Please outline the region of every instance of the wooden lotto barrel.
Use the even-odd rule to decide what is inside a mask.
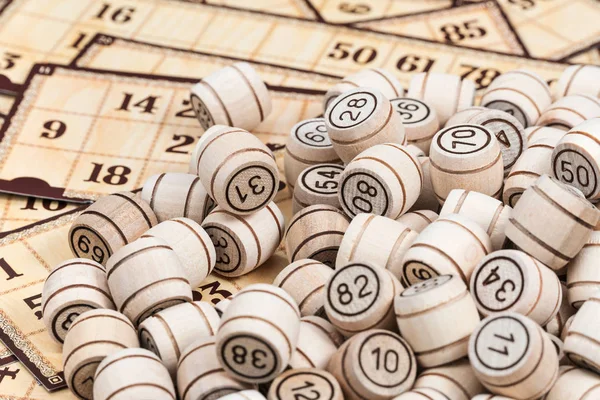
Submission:
[[[226,395],[253,388],[250,384],[240,382],[230,377],[220,365],[218,360],[215,356],[216,351],[215,336],[205,336],[198,339],[183,349],[177,367],[177,377],[176,381],[180,400],[212,399],[219,399]]]
[[[577,191],[544,174],[530,187],[523,194],[513,210],[512,215],[506,228],[506,236],[521,249],[554,270],[560,270],[580,251],[589,238],[600,217],[600,212]]]
[[[154,237],[162,239],[167,243],[176,254],[184,270],[186,276],[190,284],[193,288],[198,287],[201,283],[212,271],[216,262],[216,254],[214,246],[210,237],[204,229],[196,221],[186,218],[175,218],[175,219],[164,221],[147,231],[141,238]]]
[[[596,373],[600,373],[600,322],[598,317],[598,313],[600,309],[600,297],[596,294],[582,304],[570,324],[566,323],[566,334],[564,337],[564,351],[567,358],[573,363],[581,367],[591,370]]]
[[[358,214],[351,222],[341,242],[336,261],[336,268],[341,268],[349,263],[364,262],[389,270],[396,277],[400,277],[405,253],[419,234],[402,223],[388,218],[371,214]]]
[[[411,285],[440,275],[449,274],[458,275],[465,283],[469,282],[472,272],[483,257],[491,252],[491,240],[485,231],[476,223],[464,216],[456,214],[452,214],[445,217],[441,217],[432,223],[419,234],[405,254],[402,269],[402,276],[405,282]]]
[[[192,154],[189,172],[198,174],[203,185],[209,195],[221,208],[236,214],[245,215],[253,213],[263,208],[272,201],[277,193],[279,185],[279,173],[273,153],[254,135],[244,130],[220,125],[216,125],[205,132],[197,144]]]
[[[315,315],[322,315],[324,306],[325,288],[326,283],[334,271],[328,266],[320,262],[310,259],[301,259],[290,264],[286,267],[278,274],[272,284],[283,289],[297,302],[302,316]]]
[[[220,319],[214,307],[210,303],[199,301],[179,304],[160,311],[143,321],[138,329],[141,346],[157,354],[173,378],[176,376],[177,364],[181,356],[181,351],[187,347],[197,338],[203,336],[212,336],[216,334]]]
[[[432,138],[436,134],[440,127],[440,123],[435,109],[423,101],[406,97],[391,99],[391,104],[394,110],[400,115],[404,127],[408,145],[413,145],[423,151],[424,155],[428,155]]]
[[[563,97],[576,94],[585,94],[597,97],[600,92],[600,67],[593,65],[571,65],[565,69],[554,87],[554,98],[557,100]]]
[[[123,349],[140,347],[136,331],[130,321],[124,315],[112,310],[98,309],[85,312],[75,319],[66,335],[62,351],[63,366],[66,382],[73,393],[81,399],[92,399],[95,373],[99,365],[104,358]]]
[[[567,277],[568,299],[569,304],[576,309],[580,308],[583,303],[600,291],[600,272],[597,267],[597,261],[600,256],[600,231],[594,231],[579,253],[571,260],[567,266]]]
[[[191,288],[178,257],[165,240],[154,237],[141,238],[130,244],[123,247],[111,257],[107,265],[107,280],[114,301],[119,311],[124,314],[137,326],[145,319],[156,312],[183,302],[188,302],[192,300]]]
[[[200,223],[216,204],[210,197],[196,174],[178,173],[164,173],[151,176],[145,181],[141,194],[142,199],[149,204],[156,215],[159,223],[170,219],[182,217],[188,218]]]
[[[467,358],[461,359],[441,366],[425,369],[418,375],[413,388],[428,388],[444,394],[448,400],[470,400],[478,394],[482,393],[486,390],[476,377]]]
[[[334,207],[325,205],[314,205],[303,209],[294,215],[290,221],[286,230],[285,237],[285,244],[288,260],[291,262],[301,259],[312,259],[323,263],[332,268],[335,266],[336,259],[340,244],[350,222],[347,216],[340,210]]]
[[[341,206],[346,214],[353,217],[361,213],[367,213],[379,215],[394,219],[406,212],[414,205],[421,192],[424,180],[423,173],[419,160],[406,147],[392,143],[386,143],[371,147],[357,155],[346,167],[339,181],[339,190],[338,194]]]
[[[567,131],[584,122],[589,119],[600,117],[600,100],[595,96],[581,94],[564,97],[558,100],[545,110],[535,124],[541,126],[548,126]]]
[[[518,400],[537,399],[541,397],[551,389],[558,376],[558,357],[553,344],[545,332],[532,320],[519,314],[508,312],[484,318],[473,333],[469,342],[469,359],[476,375],[483,385],[493,393],[514,398]],[[504,357],[498,356],[505,353]]]
[[[418,233],[422,232],[427,226],[436,220],[439,216],[436,212],[426,209],[424,210],[417,210],[409,212],[403,215],[396,219],[396,221],[400,222],[409,228]]]
[[[361,87],[346,92],[335,99],[327,109],[325,115],[325,121],[330,139],[336,152],[344,163],[348,163],[360,153],[378,144],[389,143],[406,144],[405,131],[400,116],[395,112],[387,98],[378,89]]]
[[[83,211],[75,220],[68,233],[69,245],[76,258],[87,258],[104,265],[113,254],[122,247],[140,237],[143,233],[157,224],[157,218],[148,204],[130,192],[121,192],[100,198],[94,203]]]
[[[386,400],[398,395],[410,389],[415,381],[417,366],[413,351],[403,338],[397,334],[389,331],[378,329],[373,329],[354,336],[345,342],[338,350],[331,359],[327,369],[340,383],[346,400],[359,400],[363,399],[378,400]]]
[[[293,213],[295,214],[302,209],[312,205],[322,204],[332,206],[336,208],[341,208],[338,196],[339,179],[344,170],[344,166],[333,164],[319,164],[307,168],[300,173],[296,182],[293,193]]]
[[[300,312],[293,298],[282,289],[268,284],[252,284],[237,293],[222,316],[220,325],[216,338],[217,357],[225,370],[234,378],[241,381],[251,383],[260,383],[269,382],[285,370],[295,350],[300,326]],[[260,355],[261,363],[255,363],[256,355]]]
[[[329,361],[343,340],[342,336],[333,325],[323,318],[312,316],[301,318],[297,345],[289,363],[289,367],[293,369],[308,368],[314,368],[325,369]]]
[[[467,355],[469,337],[480,321],[478,311],[465,283],[455,275],[442,275],[413,285],[404,290],[395,299],[394,305],[397,324],[401,335],[410,345],[414,352],[419,365],[425,368],[439,366],[461,359]]]
[[[482,106],[488,108],[496,109],[507,112],[516,118],[524,127],[533,126],[544,110],[551,104],[552,100],[550,89],[545,80],[536,73],[526,70],[513,70],[502,74],[491,83],[485,91],[480,102]]]
[[[463,124],[446,128],[437,133],[432,143],[430,153],[430,171],[433,190],[441,205],[453,189],[460,189],[478,192],[496,198],[501,194],[504,174],[502,155],[499,143],[495,136],[485,127],[477,125]]]
[[[335,272],[327,282],[326,288],[325,311],[330,322],[343,334],[348,337],[372,329],[381,329],[396,330],[396,325],[394,320],[393,305],[394,299],[403,287],[398,280],[388,270],[373,264],[360,262],[353,262],[337,268]]]
[[[446,124],[447,120],[459,110],[472,106],[475,98],[475,87],[474,82],[468,79],[462,79],[457,75],[441,73],[432,73],[431,72],[414,74],[411,79],[407,93],[407,97],[415,98],[426,102],[435,109],[441,125]]]
[[[105,358],[96,370],[94,389],[94,400],[125,400],[138,399],[171,400],[176,399],[176,392],[169,373],[155,354],[145,349],[131,348],[118,351]]]
[[[47,277],[42,290],[42,308],[43,320],[50,336],[59,343],[63,343],[68,330],[75,318],[84,312],[95,309],[116,309],[115,305],[112,300],[108,286],[104,267],[100,264],[91,260],[78,258],[80,259],[71,259],[57,265]]]
[[[264,208],[252,214],[246,215],[240,215],[229,212],[219,207],[212,211],[203,222],[202,227],[211,238],[216,252],[216,260],[214,271],[222,276],[235,277],[249,273],[268,260],[275,252],[283,237],[284,223],[284,217],[278,206],[273,201]]]
[[[557,276],[552,270],[524,252],[517,250],[502,250],[494,252],[483,258],[473,273],[470,284],[471,293],[481,314],[485,316],[492,315],[506,311],[515,312],[529,317],[541,326],[547,325],[558,313],[562,300],[562,289]]]
[[[255,128],[269,115],[272,109],[271,97],[264,83],[258,74],[248,63],[238,62],[217,70],[204,78],[191,88],[190,100],[194,111],[202,127],[206,130],[216,124],[251,130]]]
[[[543,400],[582,400],[598,398],[600,395],[600,376],[584,369],[573,366],[561,366],[559,372],[559,376],[556,382]]]
[[[512,208],[503,204],[501,201],[481,193],[459,189],[455,189],[450,192],[439,214],[439,217],[444,217],[451,214],[457,214],[465,216],[478,224],[487,234],[490,238],[493,250],[498,250],[503,248],[506,239],[505,230],[509,219],[512,213]]]

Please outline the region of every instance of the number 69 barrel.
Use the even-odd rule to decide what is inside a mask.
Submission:
[[[273,153],[256,137],[245,130],[219,125],[215,125],[206,131],[199,141],[192,155],[190,163],[190,173],[196,173],[210,196],[223,209],[236,214],[245,215],[255,212],[265,207],[276,195],[279,185],[279,175],[277,166]]]
[[[148,204],[130,192],[120,192],[99,199],[80,214],[73,223],[68,234],[69,244],[75,257],[90,259],[104,265],[112,254],[124,246],[140,237],[143,233],[158,223],[157,218]]]

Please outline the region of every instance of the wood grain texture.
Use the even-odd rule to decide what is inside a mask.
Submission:
[[[424,229],[415,240],[405,255],[402,271],[402,276],[409,285],[440,275],[449,274],[457,275],[467,284],[474,269],[481,259],[492,251],[491,240],[485,231],[476,223],[464,216],[456,214],[451,214],[446,217],[439,218]]]
[[[470,283],[470,289],[479,311],[484,316],[492,315],[502,312],[515,312],[526,316],[530,318],[541,326],[547,325],[556,315],[560,308],[562,300],[562,288],[557,276],[552,270],[524,252],[517,250],[498,250],[483,258],[474,271]]]
[[[317,164],[303,170],[299,175],[293,190],[293,213],[295,214],[302,209],[312,205],[322,204],[332,206],[336,208],[341,208],[339,201],[338,194],[339,180],[345,167],[334,164]]]
[[[122,247],[138,238],[158,222],[154,213],[148,204],[130,192],[122,192],[100,198],[79,215],[72,225],[68,235],[70,247],[75,257],[87,258],[106,266],[107,259]]]
[[[271,97],[264,83],[258,74],[249,63],[239,62],[213,72],[191,88],[190,100],[196,115],[202,127],[206,130],[215,125],[225,125],[250,130],[256,128],[270,113],[272,109]]]
[[[41,308],[45,325],[51,338],[62,344],[69,328],[77,316],[87,311],[95,309],[109,309],[114,310],[116,307],[110,294],[104,267],[100,264],[88,259],[69,259],[57,265],[46,278],[42,291]]]
[[[347,214],[353,217],[360,213],[370,213],[384,216],[394,219],[410,209],[415,203],[421,192],[424,180],[423,173],[419,160],[404,146],[391,143],[387,143],[374,146],[360,153],[347,165],[340,179],[338,194],[342,208]]]
[[[81,399],[92,399],[93,393],[94,376],[99,365],[104,358],[123,349],[140,347],[136,331],[131,323],[124,315],[112,310],[99,309],[85,312],[75,319],[66,336],[63,348],[63,366],[67,383],[72,392]]]
[[[373,329],[354,336],[344,343],[330,360],[327,371],[335,376],[342,388],[345,400],[360,400],[364,399],[377,400],[389,399],[410,389],[415,381],[417,366],[413,352],[408,344],[397,334],[385,330]],[[387,354],[388,358],[398,359],[397,363],[390,364],[388,368],[377,368],[377,362],[383,363]]]
[[[252,134],[239,128],[233,128],[221,125],[215,125],[206,131],[196,145],[191,157],[189,173],[198,174],[203,185],[212,199],[225,210],[240,215],[247,215],[255,212],[265,207],[276,196],[279,185],[279,173],[274,156],[270,149]]]
[[[323,263],[332,268],[335,266],[335,262],[340,244],[350,222],[347,216],[340,210],[334,207],[325,205],[315,205],[304,208],[293,216],[286,229],[285,240],[285,244],[288,260],[291,262],[301,259],[305,259],[309,258]]]
[[[553,344],[545,332],[532,320],[519,314],[507,312],[485,318],[473,333],[469,342],[469,359],[476,375],[483,385],[492,393],[504,396],[509,396],[518,400],[535,399],[540,398],[550,390],[558,377],[558,356]]]
[[[367,68],[345,77],[327,91],[324,98],[324,111],[327,111],[329,105],[340,95],[358,87],[363,87],[373,88],[381,92],[388,100],[404,96],[404,90],[403,85],[399,82],[397,78],[385,69],[379,68]]]
[[[169,372],[172,378],[176,378],[177,365],[183,350],[199,337],[216,335],[220,319],[216,311],[210,303],[198,301],[187,303],[179,304],[160,311],[143,321],[138,328],[140,342],[143,347],[155,353]]]
[[[475,86],[472,80],[466,79],[462,80],[458,75],[439,73],[416,73],[411,79],[407,93],[407,97],[423,100],[435,109],[441,126],[445,125],[448,119],[458,111],[464,108],[472,106],[475,98]]]
[[[341,268],[350,263],[367,263],[388,270],[400,280],[405,253],[419,234],[402,223],[388,218],[371,214],[359,214],[353,219],[345,233],[339,249],[336,261],[336,268]]]
[[[436,212],[426,209],[422,210],[417,210],[411,211],[403,215],[396,219],[396,221],[400,222],[414,231],[418,233],[422,232],[428,225],[436,220],[440,216]]]
[[[116,400],[137,399],[176,400],[176,392],[172,381],[167,370],[155,354],[145,349],[130,348],[119,351],[105,358],[98,367],[95,374],[94,395],[94,400]]]
[[[443,365],[460,359],[466,356],[469,337],[476,327],[480,320],[475,303],[463,281],[455,275],[441,275],[406,288],[395,298],[394,305],[397,325],[403,338],[409,343],[415,354],[417,361],[421,367],[428,368]]]
[[[567,131],[584,122],[589,119],[600,117],[600,100],[594,95],[577,94],[567,96],[557,100],[545,110],[535,124],[541,126],[548,126]]]
[[[163,173],[152,176],[145,181],[141,194],[142,199],[147,202],[155,213],[158,220],[160,222],[175,218],[183,217],[191,219],[200,224],[204,218],[215,206],[214,202],[207,193],[198,176],[194,174],[176,173]]]
[[[571,65],[566,68],[558,80],[554,88],[554,99],[557,100],[568,95],[584,94],[597,97],[600,92],[600,83],[598,79],[600,76],[600,67],[595,65]]]
[[[137,326],[145,319],[154,313],[177,304],[192,300],[191,288],[179,258],[165,240],[155,237],[146,237],[137,240],[123,247],[112,256],[107,264],[107,279],[110,290],[118,310],[124,314]]]
[[[216,253],[215,248],[211,239],[207,232],[196,221],[186,218],[173,218],[175,219],[163,221],[143,234],[141,238],[150,237],[156,237],[164,240],[176,254],[187,278],[192,287],[198,287],[201,283],[212,271],[215,266],[216,260]]]
[[[600,396],[600,379],[598,375],[584,369],[571,366],[561,366],[559,372],[559,376],[555,384],[545,397],[545,400],[579,400],[592,399]]]
[[[522,250],[531,255],[555,271],[561,269],[578,253],[589,238],[593,229],[597,223],[600,213],[593,205],[583,198],[581,194],[547,175],[543,175],[530,187],[523,194],[514,209],[506,229],[506,236]]]
[[[260,383],[269,382],[285,370],[296,348],[300,326],[300,312],[293,298],[282,289],[268,284],[252,284],[235,295],[222,317],[220,326],[216,338],[217,356],[222,366],[232,377],[243,382],[252,383]]]
[[[490,84],[484,93],[481,100],[481,105],[488,108],[496,109],[507,112],[514,116],[525,128],[534,125],[544,110],[551,105],[552,99],[550,90],[545,80],[537,74],[531,71],[519,69],[507,72],[501,75]]]
[[[430,170],[432,185],[439,202],[443,204],[450,192],[454,189],[461,189],[479,192],[496,198],[500,195],[504,176],[502,155],[499,142],[490,130],[480,125],[464,124],[443,129],[436,134],[432,143],[430,153]]]
[[[212,211],[203,222],[202,226],[211,238],[216,252],[216,262],[214,272],[227,277],[235,277],[244,275],[254,270],[268,260],[276,251],[283,237],[284,219],[282,212],[275,203],[271,202],[264,208],[252,214],[246,215],[238,215],[227,211],[219,207]]]
[[[477,395],[483,393],[485,389],[476,377],[470,365],[468,359],[464,358],[442,366],[425,369],[419,374],[414,384],[414,388],[428,388],[444,394],[445,398],[449,400],[470,400]]]
[[[432,138],[436,134],[440,127],[439,119],[436,110],[425,102],[408,97],[399,97],[391,100],[392,108],[398,113],[402,120],[408,144],[415,146],[424,152],[424,155],[428,155]]]
[[[392,107],[389,100],[378,90],[370,87],[360,87],[351,90],[336,98],[327,109],[325,115],[325,122],[330,139],[336,152],[344,163],[348,163],[360,153],[378,144],[389,143],[406,144],[406,137],[401,118]]]
[[[343,340],[342,336],[333,325],[326,320],[316,316],[309,316],[301,319],[297,345],[289,363],[289,367],[295,370],[303,368],[310,368],[325,369],[329,361]]]

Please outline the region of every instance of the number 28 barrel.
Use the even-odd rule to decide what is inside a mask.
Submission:
[[[279,176],[276,161],[271,151],[256,137],[245,130],[219,125],[215,125],[206,131],[199,141],[192,155],[190,163],[190,173],[197,173],[203,185],[212,199],[223,209],[236,214],[243,215],[250,214],[264,208],[276,195],[279,184]]]

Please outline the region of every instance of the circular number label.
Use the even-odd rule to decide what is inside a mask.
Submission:
[[[161,357],[160,353],[156,344],[151,334],[145,329],[141,329],[139,333],[140,341],[140,345],[144,348],[149,350],[156,354],[159,358]]]
[[[275,177],[270,170],[262,166],[255,165],[243,168],[236,172],[229,181],[226,188],[226,199],[229,206],[235,210],[245,212],[259,210],[270,201],[276,189],[275,181]]]
[[[76,227],[71,231],[70,240],[72,249],[77,257],[90,259],[104,265],[104,264],[112,254],[104,238],[93,230],[87,227]]]
[[[530,345],[530,338],[528,330],[521,321],[511,316],[500,316],[491,319],[483,326],[476,336],[474,345],[475,349],[475,355],[480,363],[487,368],[494,370],[505,370],[514,367],[525,357]]]
[[[505,112],[511,115],[517,119],[524,127],[528,127],[527,119],[524,113],[521,108],[514,104],[510,102],[503,100],[495,100],[481,106],[488,108],[500,110]]]
[[[202,100],[196,95],[192,94],[190,99],[192,106],[197,118],[204,130],[206,130],[216,124],[211,114],[206,106]]]
[[[52,330],[54,335],[62,344],[63,342],[68,330],[75,319],[81,314],[86,311],[92,310],[97,308],[93,306],[88,304],[74,304],[76,305],[71,305],[60,310],[55,316],[52,321]]]
[[[400,296],[405,297],[414,296],[431,290],[435,288],[443,285],[453,279],[453,275],[443,275],[439,276],[414,284],[408,288],[403,291]]]
[[[278,370],[279,360],[276,353],[273,349],[270,344],[259,338],[247,335],[239,335],[228,338],[221,348],[221,356],[225,364],[230,370],[243,377],[251,379],[262,379],[270,376]]]
[[[598,181],[594,168],[588,159],[583,155],[577,151],[569,149],[565,149],[558,152],[553,162],[553,171],[555,176],[562,182],[575,187],[581,191],[586,198],[595,195]]]
[[[347,212],[352,216],[362,213],[370,213],[378,215],[386,215],[389,205],[389,201],[387,191],[383,184],[373,176],[365,172],[354,172],[344,177],[341,185],[342,199],[342,204]]]
[[[92,399],[93,395],[93,391],[94,377],[96,371],[101,361],[91,361],[83,365],[76,370],[73,374],[71,379],[71,383],[70,387],[73,391],[79,398],[86,399]]]
[[[514,306],[521,297],[524,289],[524,274],[519,265],[513,260],[504,256],[499,256],[488,260],[483,265],[479,267],[475,275],[474,282],[474,295],[479,305],[490,312],[498,312],[506,310]]]
[[[367,337],[360,346],[358,355],[359,359],[359,366],[361,371],[368,380],[379,387],[388,388],[393,388],[403,384],[409,377],[414,366],[408,348],[404,343],[391,333],[383,332],[377,332]]]
[[[491,133],[485,128],[473,125],[457,125],[446,129],[439,134],[437,138],[437,145],[446,152],[453,154],[473,154],[488,146],[491,141]]]
[[[213,225],[207,225],[203,227],[210,237],[216,252],[216,258],[215,269],[222,272],[229,273],[236,271],[241,265],[241,252],[240,247],[236,239],[231,234],[231,233],[219,226]]]
[[[327,288],[327,300],[330,307],[337,313],[344,316],[355,316],[367,312],[375,303],[379,297],[380,287],[379,277],[371,267],[360,264],[351,264],[335,272]]]
[[[402,124],[416,124],[426,120],[431,114],[430,108],[424,103],[416,99],[404,98],[400,98],[389,101],[393,108],[399,115],[402,119]]]
[[[315,372],[304,371],[291,374],[282,379],[275,388],[276,398],[281,400],[286,399],[296,399],[300,400],[307,399],[332,400],[336,393],[333,384],[323,376]]]
[[[378,104],[377,99],[372,93],[360,91],[343,96],[337,98],[328,115],[329,121],[332,126],[341,129],[349,128],[357,126],[366,120],[372,115]]]
[[[302,143],[309,146],[322,148],[331,147],[332,145],[327,132],[324,118],[315,119],[309,120],[299,125],[294,132],[294,136]]]
[[[524,143],[519,128],[509,121],[505,119],[497,118],[493,118],[486,121],[480,121],[476,117],[469,122],[476,124],[481,125],[492,131],[499,142],[502,154],[504,167],[505,170],[510,170],[523,151]]]
[[[403,265],[403,274],[405,279],[411,286],[420,282],[428,280],[432,278],[440,275],[436,270],[429,266],[418,262],[408,262]]]
[[[338,191],[339,178],[344,169],[342,166],[336,165],[317,165],[303,171],[300,177],[300,181],[302,185],[312,192],[325,195],[336,195]]]

